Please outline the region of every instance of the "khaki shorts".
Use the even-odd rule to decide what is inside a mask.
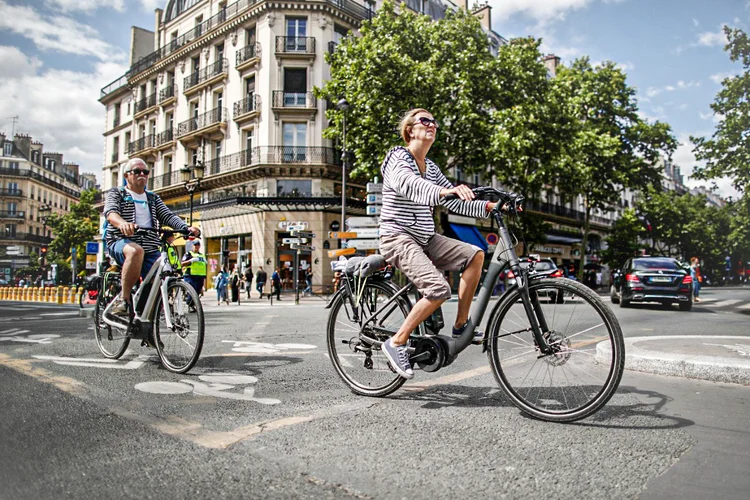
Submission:
[[[381,237],[380,244],[380,252],[388,263],[401,270],[417,288],[423,297],[433,300],[449,299],[451,295],[450,287],[442,271],[462,271],[466,268],[477,253],[482,252],[480,248],[436,233],[428,242],[425,247],[420,246],[413,238],[407,235],[389,235]]]

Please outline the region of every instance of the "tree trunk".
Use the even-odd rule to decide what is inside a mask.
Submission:
[[[581,264],[578,271],[578,279],[580,283],[583,283],[584,273],[584,268],[586,261],[586,253],[588,237],[590,229],[590,217],[591,209],[588,198],[585,198],[585,209],[584,230],[581,245]]]

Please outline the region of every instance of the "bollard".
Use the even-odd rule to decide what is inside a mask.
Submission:
[[[64,289],[61,285],[57,287],[56,296],[56,300],[55,300],[57,304],[63,304],[63,297]]]
[[[85,292],[84,291],[82,287],[79,287],[75,296],[75,300],[74,298],[75,303],[79,303],[80,301],[81,294]]]

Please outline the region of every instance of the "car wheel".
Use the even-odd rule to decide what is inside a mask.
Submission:
[[[692,300],[685,302],[680,302],[679,305],[679,310],[682,311],[690,311],[692,308],[692,304],[693,306]]]
[[[620,301],[619,296],[618,296],[615,288],[613,284],[610,288],[610,294],[611,302],[614,304],[618,304]]]
[[[622,308],[626,308],[630,307],[630,301],[623,299],[625,298],[620,298],[619,302],[619,306]]]

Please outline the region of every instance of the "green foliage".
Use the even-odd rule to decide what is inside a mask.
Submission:
[[[602,261],[613,269],[621,267],[627,259],[636,255],[642,246],[640,242],[646,233],[643,223],[636,213],[635,209],[630,208],[624,211],[622,217],[614,222],[611,232],[605,240],[609,247],[601,252]]]
[[[489,161],[490,112],[495,96],[495,76],[496,61],[490,52],[487,38],[476,18],[462,9],[449,13],[444,20],[434,22],[427,16],[419,15],[403,7],[397,16],[393,2],[387,0],[372,20],[363,24],[358,37],[351,36],[343,39],[333,54],[326,54],[326,60],[331,64],[331,76],[322,89],[315,88],[316,95],[334,104],[345,97],[350,106],[346,116],[347,132],[347,148],[354,156],[354,176],[369,178],[376,176],[387,149],[401,143],[397,128],[400,116],[411,108],[420,107],[428,109],[440,122],[440,130],[429,157],[444,168],[459,167],[465,172],[486,172]],[[328,108],[326,117],[331,121],[323,136],[332,139],[340,139],[343,132],[343,111]]]
[[[48,218],[47,224],[52,230],[55,237],[49,245],[47,260],[51,262],[66,262],[71,255],[70,249],[76,246],[78,258],[85,258],[85,243],[94,239],[99,229],[99,213],[94,207],[94,197],[96,190],[83,191],[79,202],[70,204],[69,212],[62,215],[54,214]]]
[[[695,146],[694,152],[698,160],[705,160],[707,165],[697,167],[692,174],[697,179],[712,179],[728,176],[732,178],[733,186],[742,193],[750,181],[750,142],[747,135],[750,130],[750,40],[745,32],[725,26],[724,29],[729,42],[725,48],[729,53],[731,61],[741,63],[743,70],[741,74],[726,78],[722,83],[722,87],[711,106],[714,113],[722,117],[711,139],[690,137]]]

